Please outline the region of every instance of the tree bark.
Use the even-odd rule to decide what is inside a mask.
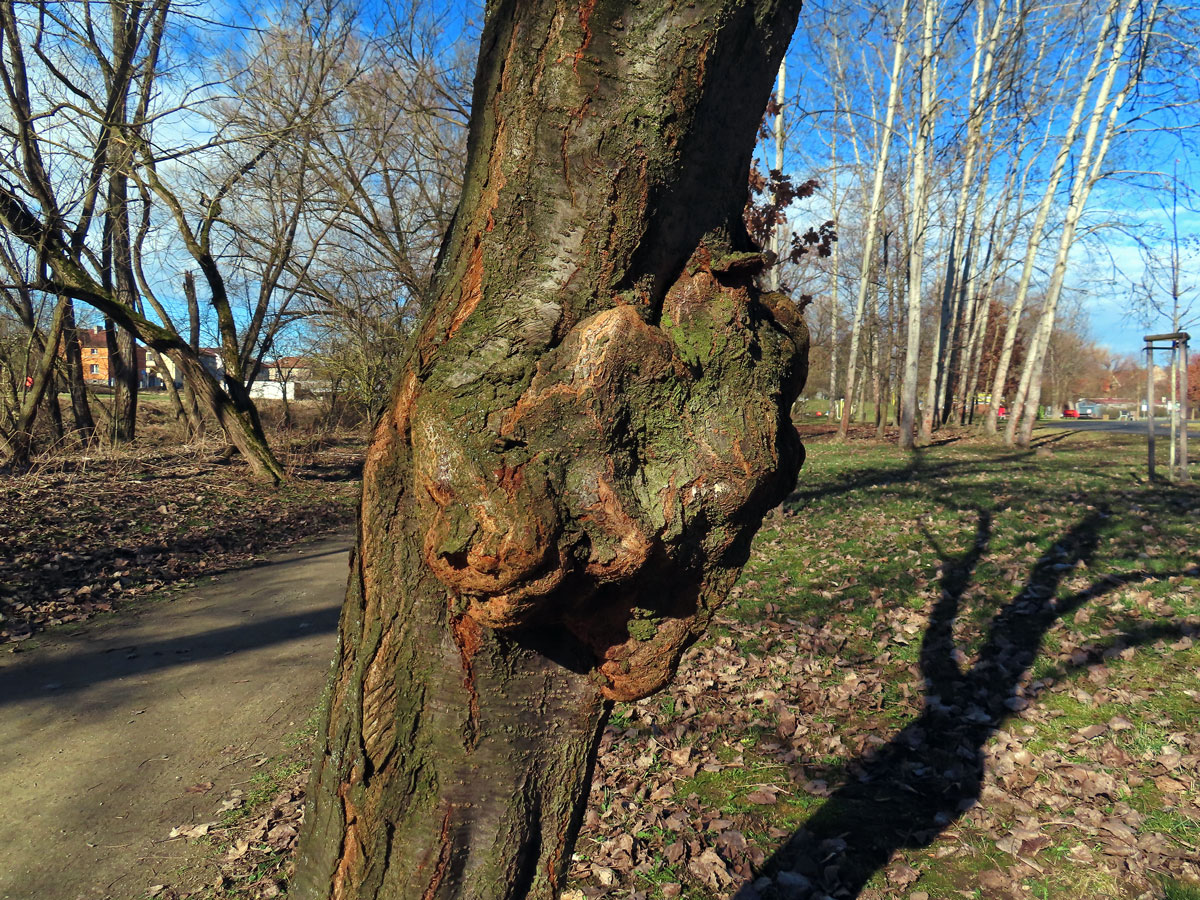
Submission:
[[[73,301],[66,297],[66,307],[64,313],[63,337],[64,355],[66,362],[68,388],[71,398],[72,414],[75,432],[82,443],[86,444],[90,441],[95,430],[95,426],[89,403],[83,369],[81,344],[75,319]]]
[[[439,261],[430,307],[368,453],[351,585],[343,615],[329,712],[313,777],[291,894],[302,899],[557,898],[570,857],[608,700],[644,697],[669,681],[683,649],[701,633],[739,572],[760,519],[792,486],[803,453],[787,415],[804,377],[808,333],[789,299],[755,287],[768,257],[750,243],[741,220],[754,135],[800,6],[793,0],[586,4],[568,13],[551,0],[492,3],[482,33],[463,199]]]
[[[997,434],[998,411],[1004,401],[1003,392],[1016,343],[1016,338],[1047,221],[1083,121],[1088,99],[1092,94],[1092,87],[1100,71],[1108,43],[1110,28],[1121,0],[1106,0],[1106,6],[1096,31],[1097,37],[1088,69],[1082,78],[1066,129],[1061,139],[1026,246],[1022,271],[1009,314],[1007,327],[992,385],[992,397],[985,422],[986,431],[990,434]],[[1009,398],[1009,421],[1015,423],[1017,416],[1016,404]],[[1012,443],[1011,430],[1006,434],[1006,442]]]
[[[195,287],[194,277],[190,271],[184,274],[183,285],[188,311],[189,328],[187,343],[194,354],[199,355],[200,325],[199,305]],[[189,380],[181,379],[183,383],[183,402],[189,425],[189,440],[198,440],[204,437],[205,431],[205,421],[197,403],[196,394]]]
[[[108,350],[109,368],[113,389],[112,419],[110,435],[115,444],[133,441],[136,435],[136,416],[138,392],[138,370],[136,358],[137,348],[132,334],[126,329],[117,327],[111,320],[106,320],[106,342]]]
[[[54,367],[59,343],[63,331],[65,298],[60,298],[55,308],[49,330],[41,348],[41,354],[31,377],[33,382],[24,396],[18,414],[12,436],[8,440],[8,464],[15,468],[23,468],[29,464],[33,448],[33,429],[38,408],[54,378]]]
[[[1042,312],[1026,362],[1005,435],[1006,444],[1029,448],[1040,402],[1044,362],[1054,327],[1057,306],[1065,281],[1069,255],[1074,243],[1076,230],[1085,209],[1091,190],[1103,174],[1102,166],[1116,131],[1118,116],[1132,90],[1138,85],[1145,52],[1144,47],[1128,70],[1127,79],[1113,97],[1112,90],[1118,74],[1125,65],[1125,45],[1134,35],[1134,25],[1152,32],[1159,4],[1156,0],[1146,8],[1136,0],[1124,0],[1120,22],[1112,37],[1111,49],[1104,76],[1096,93],[1070,190],[1058,246]]]
[[[906,346],[899,415],[899,448],[911,450],[915,445],[914,427],[917,413],[918,371],[920,343],[923,258],[928,218],[927,154],[933,126],[933,101],[935,89],[934,42],[936,0],[922,0],[923,21],[921,54],[919,68],[920,90],[920,112],[913,154],[911,193],[911,226],[909,238],[908,268]]]
[[[896,112],[900,102],[904,60],[907,46],[907,23],[909,0],[901,2],[900,19],[894,44],[892,65],[885,119],[880,135],[880,146],[876,160],[873,184],[864,231],[864,246],[846,369],[845,401],[835,440],[844,441],[847,437],[850,413],[856,394],[855,376],[859,343],[865,305],[872,272],[871,261],[873,257],[876,228],[883,209],[883,191],[889,150]]]

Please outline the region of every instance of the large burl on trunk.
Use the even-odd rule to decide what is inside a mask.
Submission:
[[[552,898],[559,892],[581,816],[596,746],[611,700],[643,697],[667,683],[684,648],[701,634],[740,570],[761,517],[792,488],[803,452],[787,414],[805,376],[807,331],[789,299],[755,287],[765,261],[741,222],[754,135],[799,10],[798,0],[587,0],[579,6],[545,0],[502,0],[489,4],[477,74],[464,196],[439,262],[433,303],[368,452],[358,538],[324,731],[292,891],[300,898]]]

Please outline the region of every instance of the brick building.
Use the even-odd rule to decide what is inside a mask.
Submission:
[[[111,386],[112,382],[109,360],[109,355],[105,332],[103,326],[79,331],[81,347],[84,381],[89,384]],[[145,347],[136,346],[137,363],[139,376],[139,384],[144,387],[151,386],[148,381]]]

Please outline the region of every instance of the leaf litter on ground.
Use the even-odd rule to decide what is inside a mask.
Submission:
[[[10,550],[0,556],[0,643],[16,647],[46,627],[79,622],[166,587],[247,564],[263,553],[307,537],[346,527],[352,522],[362,455],[361,440],[352,434],[278,441],[293,480],[283,488],[272,488],[251,479],[246,468],[188,447],[156,448],[110,456],[65,455],[27,473],[0,480],[0,545]]]
[[[1094,896],[1157,900],[1169,884],[1200,884],[1200,650],[1200,490],[1145,483],[1130,474],[1142,457],[1137,443],[1114,436],[1056,438],[1052,455],[1016,454],[983,441],[960,438],[912,457],[863,439],[840,448],[809,434],[809,459],[795,495],[764,527],[730,606],[704,640],[686,654],[675,683],[658,696],[617,706],[602,737],[592,789],[564,900],[714,898],[753,900]],[[284,885],[302,810],[303,772],[263,809],[226,832],[224,888],[216,896],[270,897]]]

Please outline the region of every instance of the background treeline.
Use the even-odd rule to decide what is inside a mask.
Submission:
[[[134,339],[154,357],[169,356],[182,375],[183,391],[167,388],[193,435],[215,420],[260,475],[282,479],[248,391],[269,359],[286,353],[311,355],[336,404],[352,404],[369,416],[379,408],[429,278],[433,259],[458,197],[475,32],[464,12],[444,5],[374,8],[339,2],[285,2],[251,14],[168,0],[16,4],[0,2],[4,103],[0,111],[0,243],[4,401],[0,427],[11,463],[26,460],[39,407],[57,437],[66,431],[89,439],[95,427],[83,386],[78,334],[81,323],[104,324],[114,385],[110,439],[123,442],[134,438],[138,385]],[[64,423],[56,399],[60,387],[72,396],[71,414]],[[204,365],[202,341],[217,349],[220,361]]]
[[[1026,0],[908,0],[900,4],[834,0],[806,5],[784,115],[793,165],[819,177],[824,204],[813,213],[835,219],[839,238],[834,254],[784,278],[816,298],[809,317],[816,334],[808,398],[827,400],[844,436],[853,412],[879,425],[898,420],[902,446],[930,436],[942,423],[980,421],[1011,443],[1027,444],[1039,406],[1062,407],[1080,396],[1144,394],[1145,371],[1132,378],[1133,360],[1116,356],[1090,338],[1088,303],[1117,297],[1128,306],[1131,333],[1153,321],[1161,332],[1186,327],[1200,309],[1186,271],[1196,258],[1188,169],[1172,161],[1190,148],[1197,117],[1196,9],[1178,4],[1116,0],[1063,4]],[[1088,271],[1086,245],[1113,253],[1108,271]]]
[[[103,325],[114,386],[101,437],[120,443],[136,435],[139,342],[163,372],[169,357],[183,384],[166,386],[178,419],[193,437],[215,422],[261,476],[282,479],[249,391],[273,358],[301,356],[325,385],[330,409],[371,417],[380,409],[415,319],[460,188],[479,8],[292,0],[254,11],[172,0],[22,3],[0,0],[0,227],[0,437],[8,464],[27,462],[37,433],[56,441],[98,437],[81,361],[79,329]],[[769,240],[773,200],[780,230],[795,232],[800,249],[769,276],[814,297],[809,313],[815,339],[808,397],[840,412],[843,434],[854,415],[899,422],[902,445],[929,437],[942,423],[981,420],[995,433],[1007,407],[1007,440],[1026,443],[1039,404],[1062,405],[1083,383],[1099,393],[1126,388],[1133,364],[1110,356],[1090,341],[1077,244],[1116,232],[1122,206],[1157,198],[1161,233],[1142,232],[1145,273],[1129,299],[1185,328],[1198,305],[1188,279],[1187,172],[1172,180],[1161,163],[1187,146],[1199,98],[1195,10],[1157,0],[1095,0],[1065,5],[1036,0],[907,0],[901,3],[809,2],[790,56],[791,90],[781,92],[778,154],[756,172],[752,230]]]

